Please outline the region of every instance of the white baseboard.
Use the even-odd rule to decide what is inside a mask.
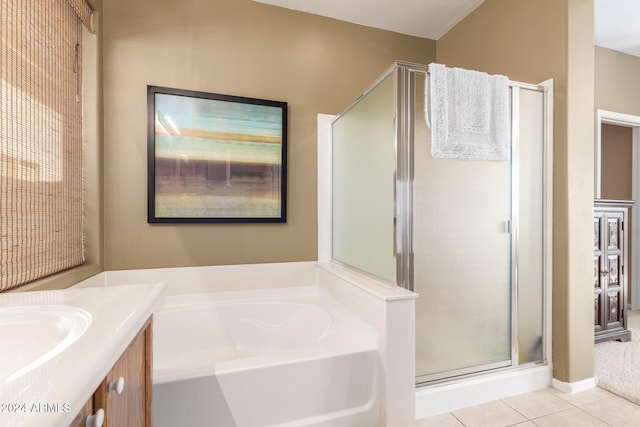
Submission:
[[[572,394],[587,390],[592,388],[597,385],[595,378],[592,377],[588,379],[572,383],[564,382],[553,378],[551,385],[554,388],[565,393]]]
[[[424,387],[416,390],[416,419],[424,418],[491,401],[519,394],[531,392],[549,387],[552,379],[552,368],[547,365],[525,369],[521,369],[494,374],[490,374],[450,383]]]

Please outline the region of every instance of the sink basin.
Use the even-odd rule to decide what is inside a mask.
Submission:
[[[0,308],[0,384],[8,382],[23,375],[50,360],[62,352],[80,337],[88,328],[91,322],[91,315],[84,310],[76,307],[61,305],[41,305],[39,306],[27,306]]]

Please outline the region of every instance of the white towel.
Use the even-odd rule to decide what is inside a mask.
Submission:
[[[500,75],[490,75],[485,73],[457,68],[448,68],[443,65],[432,63],[429,67],[429,75],[428,88],[425,92],[425,115],[432,134],[431,151],[433,158],[450,159],[504,161],[510,158],[510,114],[508,77]]]

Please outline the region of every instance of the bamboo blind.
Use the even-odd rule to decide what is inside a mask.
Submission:
[[[0,0],[0,292],[78,265],[84,261],[83,240],[82,159],[81,50],[82,24],[73,7],[65,0]]]
[[[92,23],[92,11],[88,4],[87,4],[85,0],[66,0],[75,12],[77,16],[80,20],[89,30],[89,31],[93,32]]]

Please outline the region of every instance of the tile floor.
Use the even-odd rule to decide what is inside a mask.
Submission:
[[[531,427],[599,427],[640,427],[640,407],[605,390],[596,388],[574,394],[566,394],[551,388],[507,398],[472,407],[457,410],[453,412],[418,420],[415,427],[504,427],[508,426]]]

